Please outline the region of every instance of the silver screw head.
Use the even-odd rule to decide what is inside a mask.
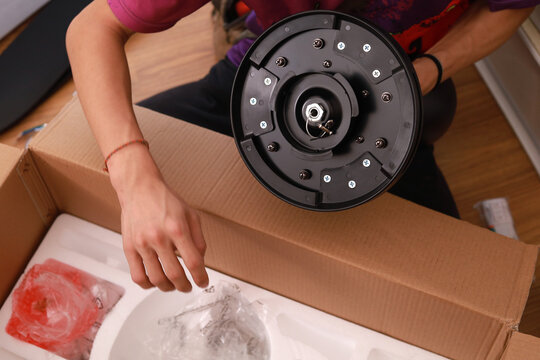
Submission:
[[[338,50],[344,50],[346,46],[344,42],[339,42],[337,45]]]
[[[279,145],[275,142],[273,142],[267,145],[267,150],[270,152],[275,152],[279,150]]]
[[[324,175],[323,178],[324,182],[328,183],[331,182],[331,176],[329,175]]]
[[[387,142],[386,139],[382,138],[377,138],[375,142],[376,149],[377,148],[385,148],[387,146]]]
[[[261,121],[260,124],[260,128],[262,129],[266,129],[268,125],[265,121]]]
[[[299,174],[299,178],[302,180],[307,180],[311,178],[311,172],[309,170],[305,169],[303,170],[301,170]]]
[[[378,78],[380,75],[381,74],[379,70],[378,69],[374,69],[376,70],[373,70],[372,74],[374,78]]]
[[[277,66],[282,67],[286,66],[287,64],[287,59],[284,57],[281,56],[277,58],[275,62]]]
[[[362,90],[361,94],[362,94],[363,97],[367,97],[369,95],[369,91],[367,90]]]
[[[252,105],[256,105],[257,103],[257,99],[253,97],[251,98],[250,99],[250,104]]]
[[[383,92],[381,96],[382,101],[386,103],[390,102],[392,99],[392,94],[388,92]]]
[[[370,44],[367,44],[367,43],[363,45],[363,49],[365,53],[366,51],[366,53],[370,51],[371,49],[371,48]]]
[[[350,180],[348,183],[349,188],[353,189],[354,188],[356,187],[356,182],[354,180]]]
[[[327,68],[331,67],[332,63],[330,62],[332,61],[327,60],[323,61],[323,67]]]
[[[313,47],[316,49],[321,49],[324,45],[324,41],[322,39],[318,38],[316,38],[313,42]]]
[[[266,77],[264,80],[264,84],[267,86],[271,85],[272,81],[269,77]]]
[[[365,168],[366,166],[366,168],[370,166],[371,163],[369,159],[364,159],[362,163]]]

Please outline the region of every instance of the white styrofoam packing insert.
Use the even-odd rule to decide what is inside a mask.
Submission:
[[[159,319],[177,314],[183,305],[193,300],[203,290],[196,288],[189,294],[177,292],[162,292],[156,289],[143,290],[131,281],[127,264],[122,250],[121,235],[64,213],[57,218],[29,263],[27,269],[36,264],[52,258],[124,287],[126,293],[106,317],[95,339],[90,360],[151,359],[151,354],[145,344],[149,336],[144,330]],[[223,281],[236,284],[240,287],[242,295],[250,301],[261,301],[270,315],[264,318],[271,345],[271,359],[276,360],[440,360],[445,358],[299,303],[289,299],[215,271],[208,269],[211,285]],[[0,358],[7,360],[29,359],[36,360],[52,360],[61,358],[40,348],[14,339],[4,331],[11,314],[11,293],[0,310]],[[22,281],[21,276],[16,286]]]

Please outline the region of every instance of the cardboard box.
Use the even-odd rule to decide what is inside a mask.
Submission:
[[[540,359],[540,339],[519,333],[517,329],[533,277],[538,249],[429,210],[388,194],[354,209],[333,213],[319,213],[295,208],[274,197],[253,178],[241,160],[231,138],[138,107],[136,111],[143,133],[151,145],[151,151],[168,182],[188,204],[200,210],[204,234],[208,244],[206,262],[209,267],[353,322],[450,358],[461,359]],[[35,247],[53,219],[62,211],[119,232],[120,209],[107,175],[102,169],[102,158],[78,103],[75,99],[63,109],[54,122],[36,137],[26,153],[0,145],[0,217],[1,265],[0,296],[5,299]]]
[[[122,360],[185,359],[175,351],[179,351],[182,335],[171,330],[182,323],[182,315],[173,323],[162,321],[185,311],[185,307],[194,302],[206,302],[215,296],[196,288],[188,294],[177,292],[162,292],[157,289],[144,290],[131,281],[127,262],[123,253],[121,235],[68,214],[61,214],[55,220],[28,264],[26,271],[38,264],[42,264],[51,258],[114,284],[125,290],[123,296],[101,323],[93,344],[89,360]],[[448,360],[443,357],[323,312],[213,270],[207,269],[211,284],[217,292],[224,287],[238,287],[245,301],[254,304],[248,308],[260,318],[265,327],[271,360]],[[0,330],[0,360],[64,360],[43,349],[20,341]],[[13,291],[0,310],[0,329],[5,328],[11,316],[14,297]],[[205,334],[213,339],[211,328],[217,330],[210,321],[210,314],[198,311]],[[178,339],[178,346],[169,346],[172,339]],[[193,354],[189,359],[201,360]],[[183,323],[189,329],[191,324]],[[207,355],[203,359],[212,359]],[[252,360],[261,360],[257,356]],[[214,308],[215,315],[219,309]]]

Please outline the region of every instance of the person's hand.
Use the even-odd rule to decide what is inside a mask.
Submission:
[[[208,277],[204,265],[204,255],[206,247],[202,232],[199,218],[196,212],[183,203],[163,181],[148,180],[150,182],[142,184],[123,202],[122,211],[122,231],[124,252],[128,261],[133,281],[145,289],[155,286],[164,291],[177,290],[186,292],[191,290],[191,286],[175,253],[176,249],[180,254],[195,283],[199,286],[204,287],[208,286]]]
[[[413,61],[413,65],[415,69],[422,91],[422,95],[425,95],[431,91],[435,87],[437,80],[438,75],[438,71],[437,67],[433,61],[428,58],[419,58]]]
[[[109,171],[122,208],[121,219],[123,246],[133,281],[143,288],[157,287],[163,291],[177,290],[187,292],[192,288],[176,255],[176,251],[180,254],[195,283],[201,287],[207,287],[209,280],[204,265],[205,243],[198,214],[183,202],[165,182],[149,156],[147,149],[142,146],[130,146],[112,157],[109,163]]]

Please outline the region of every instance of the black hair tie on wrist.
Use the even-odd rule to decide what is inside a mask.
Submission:
[[[419,58],[423,57],[431,59],[435,64],[438,70],[437,82],[436,83],[434,87],[434,89],[438,87],[442,79],[443,71],[442,65],[441,64],[437,57],[431,54],[424,53],[417,56],[417,58]]]

